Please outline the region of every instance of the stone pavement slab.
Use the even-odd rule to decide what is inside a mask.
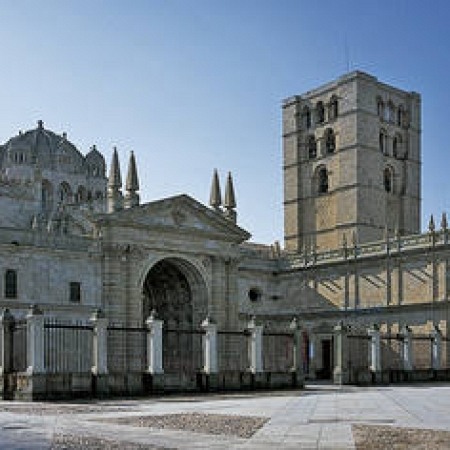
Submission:
[[[218,395],[199,395],[125,400],[127,399],[69,403],[44,403],[0,402],[0,449],[58,449],[67,435],[67,442],[77,441],[95,443],[95,448],[166,449],[329,449],[355,449],[355,444],[351,426],[367,426],[390,427],[393,431],[392,436],[405,435],[398,431],[401,427],[419,430],[414,436],[420,439],[422,429],[450,431],[450,384],[435,384],[357,388],[353,387],[340,388],[329,385],[309,385],[304,391]],[[216,434],[210,434],[202,422],[202,417],[217,417],[219,421],[222,416],[231,424],[241,417],[261,419],[264,425],[248,438],[227,434],[226,428],[215,427]],[[157,428],[157,420],[148,420],[149,426],[132,426],[137,417],[167,416],[175,425],[171,428]],[[177,429],[176,416],[188,418],[195,413],[198,426],[193,425],[188,429]]]

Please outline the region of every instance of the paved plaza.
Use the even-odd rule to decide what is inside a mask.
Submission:
[[[50,402],[40,403],[0,402],[0,449],[7,449],[209,449],[309,449],[418,448],[429,449],[450,447],[450,383],[359,388],[355,387],[340,388],[330,385],[310,385],[303,391],[248,393],[216,395],[171,396],[141,399],[120,399],[104,401]]]

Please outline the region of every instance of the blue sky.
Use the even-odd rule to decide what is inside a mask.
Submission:
[[[228,169],[234,174],[240,224],[251,232],[255,241],[269,243],[282,238],[282,205],[281,100],[289,95],[299,94],[342,75],[347,69],[345,47],[347,41],[350,69],[366,71],[403,89],[420,92],[422,96],[423,227],[432,213],[450,212],[450,189],[447,184],[450,156],[447,133],[450,98],[450,3],[444,0],[426,1],[387,0],[293,1],[208,0],[114,1],[0,0],[0,103],[2,110],[0,125],[0,142],[19,132],[33,127],[39,118],[54,132],[65,132],[84,154],[93,143],[110,159],[112,146],[117,144],[124,172],[130,150],[134,150],[138,162],[142,198],[146,201],[185,192],[203,202],[208,201],[212,169],[217,166],[223,186]]]

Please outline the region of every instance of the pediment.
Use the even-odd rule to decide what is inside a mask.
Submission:
[[[102,216],[99,222],[111,225],[145,228],[182,234],[190,233],[207,235],[221,239],[234,241],[239,243],[249,239],[251,235],[246,231],[225,218],[218,212],[212,210],[187,195],[182,195],[148,203],[132,208]]]

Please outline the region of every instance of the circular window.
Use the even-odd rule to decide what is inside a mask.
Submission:
[[[262,296],[262,292],[257,288],[251,288],[248,292],[248,298],[253,302],[260,300]]]

